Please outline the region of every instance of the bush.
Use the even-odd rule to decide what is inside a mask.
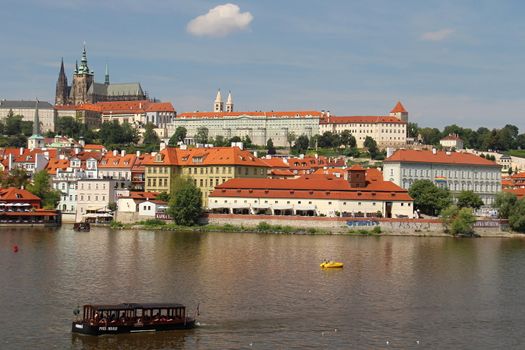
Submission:
[[[125,227],[123,226],[125,225],[120,222],[113,220],[110,224],[110,228],[115,228],[113,229],[120,228]]]
[[[142,221],[141,224],[145,226],[157,226],[166,225],[166,222],[162,220],[158,219],[147,219],[149,220]]]
[[[475,223],[476,219],[472,212],[472,208],[460,208],[455,205],[451,205],[442,211],[441,216],[442,221],[446,232],[448,232],[454,235],[474,235],[473,224]]]
[[[382,231],[380,226],[375,226],[372,230],[373,233],[376,234],[380,234]]]
[[[256,229],[257,231],[264,232],[268,232],[270,231],[272,227],[268,223],[264,222],[260,222],[257,226]]]

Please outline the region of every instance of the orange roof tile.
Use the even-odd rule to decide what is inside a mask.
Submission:
[[[251,111],[249,112],[188,112],[182,113],[176,117],[177,119],[192,118],[212,118],[235,117],[246,116],[261,117],[276,118],[281,117],[302,118],[311,116],[320,118],[322,116],[321,112],[317,111],[271,111],[267,112],[261,111]]]
[[[428,163],[454,164],[471,165],[488,166],[501,167],[496,163],[470,153],[437,151],[434,155],[432,151],[426,150],[418,150],[398,149],[389,158],[385,159],[384,163],[399,162]]]
[[[113,153],[107,153],[100,161],[98,165],[99,169],[108,168],[127,168],[131,169],[135,162],[136,158],[136,154],[127,154],[123,156],[119,154],[114,156]]]
[[[57,169],[65,170],[68,168],[69,164],[69,160],[67,159],[58,159],[52,158],[54,159],[50,159],[45,169],[50,175],[54,175],[57,173]]]
[[[39,197],[24,189],[21,189],[13,187],[8,187],[10,188],[0,188],[0,201],[21,201],[21,202],[25,200],[35,201],[40,199]]]
[[[518,197],[518,199],[525,197],[525,188],[521,188],[509,189],[507,188],[502,190],[505,192],[507,192],[512,193]]]
[[[354,123],[375,124],[381,123],[400,124],[406,124],[407,122],[392,116],[331,116],[323,119],[321,124],[350,124]]]
[[[168,165],[191,166],[226,165],[241,165],[259,167],[268,167],[268,165],[248,151],[235,147],[222,147],[200,148],[191,148],[186,150],[174,147],[167,147],[160,152],[162,158],[162,162],[157,162],[154,157],[150,160],[144,162],[145,165]]]
[[[411,201],[408,191],[388,181],[374,182],[370,183],[364,188],[352,188],[347,180],[329,175],[307,175],[296,179],[266,179],[234,178],[220,185],[216,186],[215,190],[211,193],[210,197],[239,197],[272,198],[296,198],[339,199],[364,200],[392,200]]]
[[[398,101],[394,108],[391,111],[391,113],[407,113],[406,109],[404,107],[400,101]]]

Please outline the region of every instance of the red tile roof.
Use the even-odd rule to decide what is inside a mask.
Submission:
[[[458,135],[452,134],[450,134],[446,136],[441,139],[443,142],[443,140],[447,140],[454,141],[461,140],[461,139]]]
[[[323,119],[321,124],[350,124],[354,123],[373,124],[383,123],[398,124],[407,124],[407,122],[392,116],[331,116]]]
[[[210,194],[210,197],[239,197],[262,198],[299,198],[369,200],[411,201],[412,200],[407,191],[403,189],[391,182],[385,181],[369,183],[366,188],[352,188],[347,180],[329,175],[307,175],[296,179],[264,179],[234,178],[220,185],[216,186],[215,190]]]
[[[391,113],[407,113],[406,109],[404,107],[400,101],[398,101],[394,108],[391,111]]]
[[[496,163],[470,153],[437,151],[434,155],[432,151],[426,150],[413,150],[401,149],[395,151],[392,156],[391,156],[384,161],[385,163],[400,162],[423,163],[459,164],[464,165],[492,166],[497,167],[501,167]]]
[[[143,162],[146,165],[168,165],[191,166],[226,165],[239,165],[259,167],[269,167],[262,160],[256,157],[248,151],[235,147],[222,147],[200,148],[192,148],[184,150],[176,147],[167,147],[160,152],[162,159],[161,163],[156,161],[154,156],[152,160]]]
[[[131,169],[135,162],[136,158],[136,154],[127,154],[123,156],[119,154],[114,156],[113,153],[107,153],[100,161],[98,165],[99,169],[110,168],[126,168]]]
[[[0,201],[7,201],[11,202],[16,201],[22,202],[27,201],[40,201],[39,197],[26,190],[13,187],[7,188],[0,188]]]
[[[64,170],[66,170],[69,166],[69,160],[67,159],[59,159],[53,158],[51,159],[50,159],[45,169],[50,175],[54,175],[57,173],[57,169]]]
[[[512,189],[506,188],[502,191],[512,193],[517,196],[518,199],[525,197],[525,188],[516,188]]]
[[[105,150],[105,147],[103,145],[93,144],[87,144],[82,148],[86,151],[101,151],[101,152]]]
[[[298,118],[311,117],[321,117],[322,113],[318,111],[271,111],[267,112],[261,111],[252,111],[248,112],[188,112],[182,113],[177,116],[177,119],[182,118],[213,118],[234,117],[247,116],[260,117],[277,118],[281,117]]]

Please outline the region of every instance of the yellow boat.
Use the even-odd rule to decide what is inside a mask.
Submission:
[[[319,267],[324,268],[343,268],[344,264],[342,262],[330,261],[325,261],[319,265],[321,266]]]

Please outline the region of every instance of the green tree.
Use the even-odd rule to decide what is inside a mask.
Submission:
[[[215,147],[223,147],[228,145],[228,140],[225,139],[224,136],[220,135],[217,135],[215,139],[212,143],[213,143]]]
[[[364,147],[367,148],[368,151],[372,159],[376,159],[377,156],[379,152],[376,141],[371,137],[370,136],[366,136],[364,143]]]
[[[292,147],[292,145],[296,139],[296,134],[293,132],[289,132],[287,135],[287,141],[289,145],[290,150]]]
[[[192,226],[198,223],[202,213],[202,198],[200,189],[196,187],[192,179],[188,178],[180,177],[175,182],[174,190],[168,205],[168,212],[173,218],[177,225]]]
[[[302,135],[298,137],[293,148],[299,153],[305,154],[309,147],[309,140],[307,136],[303,134]]]
[[[355,137],[351,134],[349,130],[344,130],[340,135],[340,143],[346,147],[344,148],[353,148],[357,145]]]
[[[60,199],[60,191],[54,190],[51,186],[49,173],[45,170],[40,170],[42,171],[37,171],[34,175],[32,183],[27,186],[28,191],[41,198],[42,200],[42,206],[47,209],[55,209]]]
[[[77,139],[83,134],[84,125],[76,120],[73,116],[65,116],[57,118],[56,129],[60,134]]]
[[[187,130],[185,127],[181,126],[180,126],[176,128],[175,132],[169,140],[168,144],[171,146],[175,146],[180,142],[184,142],[184,138],[185,139],[187,134]]]
[[[251,148],[253,147],[253,143],[251,139],[247,134],[242,140],[244,148],[247,149]]]
[[[167,202],[170,200],[170,194],[166,192],[160,192],[155,199]]]
[[[419,129],[419,135],[421,135],[424,144],[433,145],[439,144],[439,142],[441,138],[441,132],[436,128],[427,128],[429,127],[425,128]]]
[[[512,193],[508,192],[499,192],[496,196],[494,206],[498,211],[498,217],[504,219],[508,219],[511,214],[514,207],[515,207],[518,200],[516,196]]]
[[[276,154],[276,150],[274,146],[273,141],[270,137],[267,142],[267,151],[268,155],[274,155]]]
[[[409,123],[408,124],[407,131],[408,137],[417,138],[419,133],[419,128],[417,123],[413,123],[411,122]]]
[[[511,210],[510,214],[508,218],[510,227],[515,231],[525,233],[525,201],[522,197],[522,199],[518,200]]]
[[[155,125],[150,122],[145,125],[145,129],[143,137],[143,144],[145,145],[156,146],[160,144],[160,139],[154,129],[155,129]]]
[[[414,200],[414,206],[425,214],[435,216],[442,210],[450,205],[452,201],[449,190],[447,189],[437,187],[431,180],[416,180],[410,187],[409,194]]]
[[[454,235],[473,235],[474,233],[473,226],[476,220],[471,208],[460,208],[455,205],[450,205],[450,206],[442,210],[441,217],[444,226],[446,231]]]
[[[19,167],[13,169],[8,172],[0,173],[0,181],[1,179],[0,187],[14,187],[19,188],[26,187],[29,181],[30,177],[27,173],[23,168],[17,168]]]
[[[195,136],[195,142],[201,144],[207,144],[208,142],[208,138],[209,132],[208,128],[205,127],[201,127],[197,129],[197,132]]]
[[[478,209],[484,204],[479,195],[470,190],[466,191],[461,191],[457,198],[457,206],[460,208],[469,208]]]

